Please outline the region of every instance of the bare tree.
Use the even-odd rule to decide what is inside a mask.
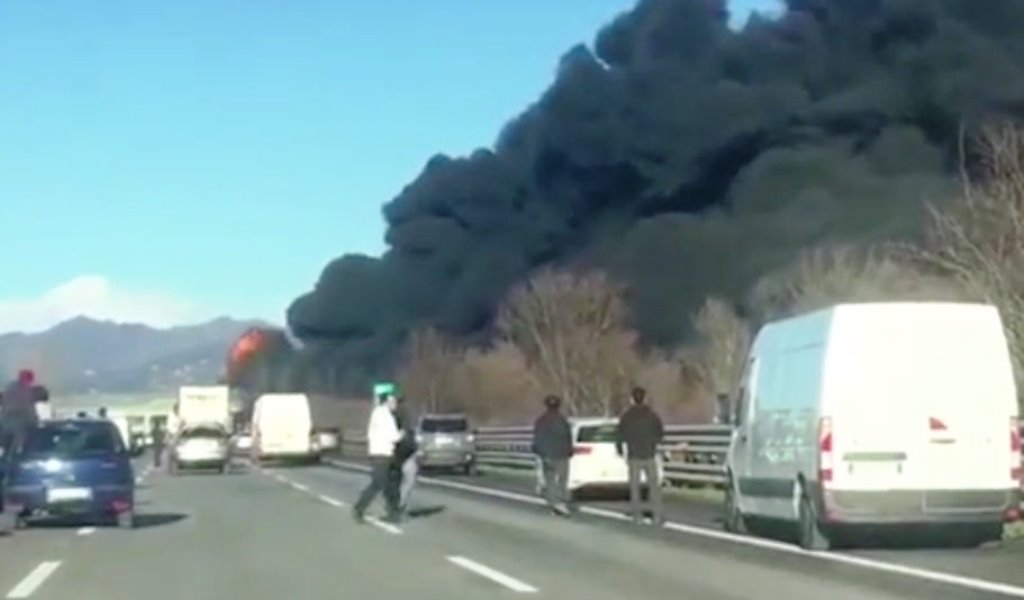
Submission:
[[[416,329],[411,333],[407,344],[406,359],[399,370],[398,379],[402,389],[407,391],[415,402],[428,412],[435,412],[453,408],[453,378],[462,358],[462,353],[441,333],[431,327]]]
[[[627,312],[620,288],[599,271],[585,273],[545,270],[512,291],[499,312],[498,326],[505,338],[519,349],[537,380],[546,390],[560,394],[571,414],[610,414],[618,408],[637,366],[637,356],[634,346],[634,333],[626,326]]]
[[[894,249],[845,245],[834,245],[809,249],[802,253],[786,268],[766,275],[755,285],[749,301],[759,320],[768,320],[826,307],[838,303],[907,300],[945,300],[962,299],[964,291],[952,280],[922,269]]]
[[[699,345],[695,349],[697,356],[690,360],[700,373],[703,380],[716,394],[733,394],[742,374],[751,339],[750,326],[737,312],[734,306],[727,301],[713,297],[707,299],[702,307],[693,319],[694,327],[700,337]]]
[[[1024,130],[1005,123],[997,123],[985,127],[973,141],[973,154],[978,160],[969,174],[963,157],[963,188],[960,197],[946,207],[930,206],[925,242],[914,250],[919,259],[949,275],[973,296],[999,307],[1010,344],[1019,383],[1024,379]]]
[[[522,353],[511,343],[504,342],[488,349],[472,349],[466,352],[455,373],[454,394],[463,408],[479,423],[511,423],[526,422],[537,412],[539,405],[540,389],[531,372]]]

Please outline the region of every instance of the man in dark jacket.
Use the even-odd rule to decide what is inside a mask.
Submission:
[[[534,422],[532,450],[541,460],[544,483],[544,494],[549,505],[556,514],[565,516],[569,514],[568,503],[568,482],[569,460],[572,456],[573,446],[571,427],[568,420],[560,411],[561,399],[553,395],[544,398],[545,412]]]
[[[158,468],[161,466],[162,459],[165,448],[166,438],[166,431],[163,427],[160,421],[154,420],[152,423],[151,433],[152,441],[153,463],[153,467]]]
[[[631,394],[631,406],[620,417],[617,429],[616,450],[618,454],[627,458],[631,510],[635,523],[641,523],[643,516],[641,490],[641,474],[646,482],[655,524],[659,526],[664,523],[664,516],[658,460],[658,447],[663,438],[664,430],[663,423],[656,413],[646,404],[646,391],[640,387],[635,387]]]
[[[398,396],[395,416],[398,427],[403,433],[403,437],[396,445],[394,456],[393,476],[397,478],[398,485],[399,511],[405,515],[408,511],[408,501],[415,483],[418,472],[418,466],[415,459],[418,448],[412,418],[404,397]]]

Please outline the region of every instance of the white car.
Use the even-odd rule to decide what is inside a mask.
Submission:
[[[628,489],[628,467],[626,459],[617,454],[615,446],[616,432],[618,420],[614,418],[581,418],[570,420],[574,445],[574,451],[569,463],[569,477],[568,486],[570,493],[574,494],[585,489]],[[659,454],[658,461],[660,485],[665,485],[663,465],[664,457]],[[538,473],[538,490],[542,489],[542,474]]]
[[[200,425],[184,428],[174,441],[170,454],[169,467],[171,472],[176,473],[183,468],[193,468],[216,469],[223,473],[227,472],[230,460],[228,434],[224,429],[215,425]]]

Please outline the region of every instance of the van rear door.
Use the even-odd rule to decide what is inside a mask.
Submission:
[[[887,489],[947,490],[968,489],[1005,489],[1010,487],[1010,424],[1015,415],[1015,395],[1012,370],[998,314],[981,306],[941,304],[906,304],[904,310],[890,308],[842,326],[847,343],[835,358],[841,375],[832,379],[836,453],[835,484],[842,489],[882,490]]]

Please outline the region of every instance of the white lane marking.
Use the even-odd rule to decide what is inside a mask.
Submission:
[[[87,536],[92,534],[96,532],[96,527],[83,527],[77,530],[77,535],[82,536]]]
[[[366,517],[366,521],[386,532],[387,532],[393,535],[400,535],[404,532],[400,528],[392,524],[384,522],[374,517]]]
[[[44,561],[38,565],[15,586],[6,596],[7,599],[18,599],[30,597],[45,581],[50,576],[60,567],[62,561]]]
[[[335,507],[345,507],[346,505],[345,503],[328,495],[318,494],[317,498],[326,503]]]
[[[735,543],[847,565],[971,589],[1001,594],[1012,597],[1024,598],[1024,587],[940,571],[927,569],[835,552],[811,552],[790,544],[773,540],[735,534],[677,522],[666,522],[664,528],[677,532],[726,542]],[[421,476],[417,481],[439,487],[464,491],[534,505],[546,505],[542,499],[517,493]],[[581,512],[597,517],[619,521],[628,521],[631,517],[621,512],[591,507],[582,507]],[[330,461],[335,465],[346,469],[365,471],[369,470],[362,465],[340,461]]]
[[[310,491],[309,487],[303,484],[296,482],[292,481],[288,483],[292,488],[302,492],[308,493]]]
[[[510,590],[521,593],[537,593],[538,589],[522,581],[482,564],[467,558],[460,556],[446,556],[448,561],[460,567],[492,581]]]

